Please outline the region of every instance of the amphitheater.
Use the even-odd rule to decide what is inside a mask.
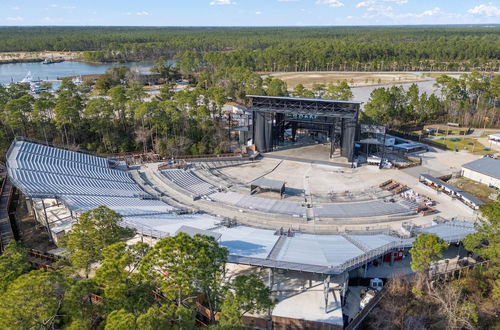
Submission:
[[[438,196],[433,197],[440,218],[454,221],[436,221],[437,214],[425,215],[420,212],[423,201],[409,196],[425,196],[427,192],[418,183],[418,177],[411,172],[364,167],[354,169],[321,162],[294,160],[266,154],[259,159],[244,157],[219,158],[215,157],[192,161],[179,166],[162,162],[133,165],[84,153],[61,149],[17,138],[7,153],[8,178],[26,198],[38,221],[48,228],[54,243],[67,232],[82,212],[104,205],[123,215],[123,225],[136,229],[140,238],[152,241],[180,232],[210,235],[229,250],[229,259],[234,271],[247,271],[256,267],[261,271],[269,271],[268,282],[280,301],[273,313],[273,317],[294,318],[329,324],[334,328],[342,325],[345,312],[341,303],[345,298],[350,273],[367,269],[370,263],[396,251],[408,251],[417,232],[435,233],[449,243],[458,242],[474,230],[472,223],[474,214]],[[251,183],[261,178],[284,185],[284,194],[250,189]],[[450,170],[449,155],[440,155],[427,163],[434,170]],[[290,284],[283,280],[285,272],[289,278],[301,279],[300,294],[288,295],[283,293]],[[307,312],[292,307],[303,302],[312,306]],[[335,289],[311,290],[321,285],[328,288],[330,282],[336,284]]]

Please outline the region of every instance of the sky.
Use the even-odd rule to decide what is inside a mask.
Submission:
[[[500,0],[493,1],[477,0],[150,0],[146,1],[128,0],[0,0],[0,25],[17,26],[46,25],[164,26],[324,26],[363,25],[408,25],[431,24],[500,24]]]

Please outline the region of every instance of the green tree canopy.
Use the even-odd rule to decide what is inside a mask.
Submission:
[[[417,236],[410,251],[411,259],[411,267],[412,271],[420,271],[427,270],[433,261],[437,260],[443,256],[443,250],[449,245],[444,242],[436,235],[423,233]]]
[[[472,251],[481,257],[489,259],[494,262],[498,262],[500,257],[500,201],[494,202],[479,206],[483,216],[488,219],[476,227],[477,232],[466,236],[464,240],[464,246],[467,250]]]
[[[204,294],[212,314],[221,295],[221,284],[223,272],[227,258],[227,250],[219,245],[212,237],[201,235],[190,236],[182,233],[175,236],[164,238],[154,246],[144,259],[140,269],[146,278],[152,278],[161,289],[168,299],[176,300],[178,307],[194,300],[200,292]]]
[[[71,230],[61,239],[61,245],[66,248],[69,253],[69,259],[73,266],[78,269],[84,269],[86,274],[88,274],[92,263],[102,260],[102,253],[104,248],[112,244],[123,240],[132,236],[134,232],[132,229],[121,227],[122,218],[119,214],[105,206],[101,206],[95,209],[85,212],[81,214],[78,222],[74,224]]]
[[[257,275],[253,274],[249,275],[239,275],[234,278],[229,285],[223,299],[219,326],[223,327],[236,326],[241,326],[241,317],[247,313],[254,313],[263,312],[274,306],[275,302],[271,299],[271,291]]]
[[[116,310],[111,312],[106,319],[105,330],[133,330],[137,329],[136,324],[136,318],[134,314],[130,313],[123,309],[119,309],[121,310]]]
[[[96,270],[95,281],[103,291],[104,305],[107,310],[111,310],[124,309],[133,313],[138,314],[144,312],[153,302],[153,297],[152,293],[154,286],[148,281],[141,279],[140,274],[136,271],[142,259],[149,250],[149,246],[145,243],[138,242],[134,245],[128,246],[123,242],[118,242],[104,248],[102,255],[103,259],[99,268]]]
[[[16,279],[0,297],[0,329],[51,329],[57,319],[58,312],[61,306],[66,285],[64,276],[61,272],[38,270],[23,275]]]
[[[5,248],[3,252],[0,256],[0,295],[6,290],[11,283],[28,270],[30,269],[30,265],[27,261],[27,252],[19,242],[11,241]]]

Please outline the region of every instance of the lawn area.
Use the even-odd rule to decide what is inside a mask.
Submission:
[[[451,183],[455,185],[464,191],[469,193],[486,203],[493,201],[489,197],[489,195],[497,191],[493,189],[484,184],[480,183],[464,177],[461,177],[449,183]]]
[[[469,152],[473,152],[473,154],[482,155],[493,153],[495,152],[486,147],[482,144],[477,141],[477,140],[469,138],[439,138],[431,140],[444,145],[450,150],[468,150]]]

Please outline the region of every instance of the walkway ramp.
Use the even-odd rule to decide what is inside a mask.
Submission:
[[[3,247],[7,245],[10,241],[15,239],[10,220],[8,212],[8,209],[13,188],[11,183],[6,176],[1,187],[0,204],[0,253],[3,249]]]

